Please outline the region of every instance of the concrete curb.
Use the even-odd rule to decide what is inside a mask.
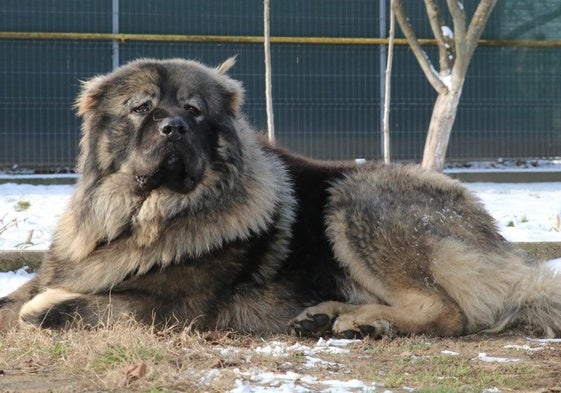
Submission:
[[[27,265],[29,271],[36,271],[40,265],[46,251],[29,251],[23,250],[21,251],[0,251],[0,272],[14,271]],[[557,258],[561,258],[561,242],[526,242],[524,243],[514,243],[516,246],[534,256],[539,260],[548,260]]]
[[[459,180],[464,183],[477,182],[508,183],[524,183],[547,182],[561,182],[561,172],[555,171],[547,171],[541,172],[535,171],[530,171],[526,172],[522,171],[518,172],[500,171],[460,172],[447,172],[443,172],[450,177]]]
[[[544,171],[513,171],[503,170],[459,171],[451,169],[443,172],[450,177],[467,183],[472,182],[516,183],[549,182],[561,182],[561,171],[554,170]],[[74,185],[79,176],[72,174],[46,176],[37,175],[26,175],[0,176],[0,184],[11,183],[22,184],[45,185]]]
[[[35,271],[40,265],[43,259],[46,252],[44,251],[27,251],[24,250],[20,251],[0,251],[0,272],[14,271],[23,267],[26,266],[28,267],[27,271]]]
[[[31,175],[27,176],[23,175],[16,175],[14,176],[0,176],[0,185],[9,183],[16,184],[43,185],[72,185],[76,184],[78,177],[70,175],[58,176],[54,175],[49,177],[50,176]]]

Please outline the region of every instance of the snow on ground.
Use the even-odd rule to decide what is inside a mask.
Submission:
[[[235,385],[228,393],[258,393],[315,392],[345,393],[356,392],[380,392],[389,393],[393,391],[376,382],[353,379],[341,380],[323,379],[319,377],[321,371],[333,369],[345,368],[345,364],[333,362],[334,357],[324,358],[324,354],[342,353],[349,353],[352,347],[360,344],[362,340],[332,339],[327,340],[320,338],[313,346],[299,343],[292,345],[277,341],[264,342],[262,346],[252,348],[230,347],[218,347],[214,349],[227,364],[234,353],[239,359],[240,352],[248,351],[242,358],[251,359],[254,353],[268,354],[278,359],[279,372],[264,370],[256,366],[246,372],[236,368],[227,370],[223,369],[212,369],[201,376],[199,386],[202,390],[216,380],[222,378],[224,372],[234,372],[236,376]],[[488,363],[516,363],[522,360],[516,356],[522,352],[546,350],[550,342],[558,342],[558,339],[534,339],[528,338],[526,345],[505,345],[504,348],[512,351],[513,356],[505,357],[498,357],[484,352],[472,357],[470,361]],[[291,361],[295,354],[306,359],[306,363],[300,362],[297,366]],[[442,355],[449,356],[461,356],[459,352],[441,351]],[[417,390],[404,386],[396,390],[401,392]],[[483,392],[501,392],[496,388],[483,389]],[[185,348],[186,353],[191,350]]]
[[[0,185],[0,250],[13,250],[17,249],[44,250],[48,248],[55,225],[67,204],[74,189],[73,185],[36,185],[7,183]]]
[[[478,196],[492,215],[497,221],[502,235],[509,240],[515,242],[554,241],[561,241],[561,225],[560,221],[561,211],[561,182],[553,182],[549,183],[522,183],[518,184],[512,183],[466,183],[465,185]]]
[[[455,163],[446,163],[445,173],[456,173],[468,171],[472,173],[479,172],[486,172],[490,171],[499,172],[557,172],[561,171],[561,160],[560,158],[548,160],[538,159],[530,159],[526,160],[522,159],[507,159],[499,158],[493,161],[478,161]]]
[[[27,272],[25,266],[14,272],[0,272],[0,297],[4,296],[12,292],[16,289],[22,285],[35,275]]]
[[[333,339],[326,340],[321,337],[314,346],[305,345],[299,343],[292,345],[277,341],[268,342],[263,345],[252,349],[252,352],[270,355],[284,362],[288,361],[295,354],[304,357],[306,361],[297,372],[293,371],[277,372],[279,373],[261,370],[257,367],[249,372],[235,371],[237,375],[235,386],[229,393],[286,392],[368,392],[381,391],[376,389],[376,384],[371,382],[367,383],[356,379],[350,379],[345,381],[337,380],[320,379],[315,375],[314,370],[344,367],[344,365],[323,359],[322,354],[346,354],[350,352],[349,346],[361,344],[362,340]],[[236,352],[240,348],[219,348],[220,354],[227,360],[228,354],[232,351]],[[211,380],[220,378],[220,373],[214,370],[211,375],[206,375],[203,382],[208,384]]]

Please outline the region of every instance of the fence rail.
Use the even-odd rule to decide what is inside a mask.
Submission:
[[[160,42],[176,42],[195,43],[199,42],[220,43],[252,43],[261,44],[265,41],[263,36],[236,36],[214,35],[184,35],[162,34],[138,34],[116,33],[88,33],[58,32],[18,32],[0,31],[0,39],[45,40],[105,40],[118,41],[123,44],[129,41]],[[282,44],[338,45],[389,45],[389,38],[371,38],[333,37],[308,37],[286,36],[271,36],[271,43]],[[561,40],[550,40],[546,41],[532,40],[502,40],[480,39],[477,46],[506,47],[561,47]],[[420,45],[436,45],[436,39],[418,38]],[[394,45],[408,45],[407,39],[402,38],[395,38]]]

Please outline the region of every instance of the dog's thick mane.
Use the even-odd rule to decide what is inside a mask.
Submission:
[[[164,188],[153,190],[147,197],[139,197],[132,192],[128,194],[122,192],[122,183],[113,184],[122,180],[121,174],[114,174],[99,182],[97,190],[90,194],[89,213],[86,220],[74,214],[75,209],[69,209],[62,219],[64,223],[56,233],[52,251],[58,259],[74,261],[90,258],[89,264],[98,264],[99,276],[84,280],[80,288],[85,291],[91,290],[89,282],[99,288],[101,281],[105,281],[104,287],[109,288],[126,277],[132,271],[141,275],[157,265],[162,267],[185,258],[196,258],[235,240],[248,238],[267,230],[272,223],[283,232],[278,234],[277,248],[274,252],[282,255],[286,254],[295,203],[290,179],[284,165],[275,155],[265,154],[254,131],[242,122],[237,124],[238,132],[244,133],[241,143],[244,170],[236,175],[242,178],[232,180],[232,188],[224,189],[212,182],[218,179],[211,174],[208,181],[190,195],[178,194]],[[204,190],[210,187],[213,192],[222,193],[220,197],[221,205],[209,205]],[[84,203],[80,182],[75,198],[71,203]],[[107,258],[114,260],[110,267],[106,262]],[[127,243],[124,247],[118,244]]]
[[[166,235],[159,234],[160,240],[162,236],[170,235],[174,238],[190,239],[176,250],[177,255],[199,256],[221,246],[223,243],[245,238],[265,231],[273,221],[284,222],[287,230],[293,220],[292,213],[295,202],[292,191],[292,184],[285,167],[276,156],[264,153],[254,132],[242,121],[238,121],[238,132],[243,133],[241,140],[242,164],[243,170],[235,174],[229,188],[224,188],[222,184],[212,183],[217,180],[210,174],[208,183],[204,183],[191,194],[185,195],[174,193],[164,188],[153,191],[143,203],[135,219],[135,228],[141,233],[145,230],[150,231],[159,226]],[[140,241],[144,244],[151,236],[147,233],[139,235]],[[221,204],[217,205],[211,201],[208,193],[212,193],[215,199],[219,199]],[[177,231],[170,231],[167,227],[171,223]],[[174,242],[170,239],[161,244],[169,244]],[[164,263],[169,262],[163,258]]]

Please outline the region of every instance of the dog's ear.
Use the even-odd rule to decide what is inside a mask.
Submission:
[[[229,99],[229,106],[232,114],[237,115],[239,112],[242,105],[243,105],[245,93],[242,83],[236,80],[230,78],[225,74],[236,64],[236,56],[234,56],[229,58],[217,67],[216,66],[216,71],[225,78],[224,84],[223,85],[226,91],[227,95]]]
[[[237,58],[237,56],[233,56],[224,61],[223,63],[216,67],[216,70],[221,74],[225,74],[235,65]]]
[[[235,116],[239,113],[240,109],[244,102],[245,91],[243,87],[241,82],[234,80],[230,79],[226,85],[229,97],[229,105],[232,112]]]
[[[98,162],[96,158],[96,149],[97,137],[91,131],[91,122],[94,117],[95,111],[103,97],[101,86],[105,76],[97,76],[85,81],[81,81],[81,90],[74,104],[78,114],[83,117],[82,128],[82,136],[80,142],[80,151],[77,158],[77,171],[83,175],[84,183],[92,185],[98,178],[99,173]]]
[[[100,86],[103,76],[98,76],[86,81],[81,81],[81,91],[77,98],[74,106],[77,110],[78,115],[83,116],[91,112],[96,105],[102,97]]]

